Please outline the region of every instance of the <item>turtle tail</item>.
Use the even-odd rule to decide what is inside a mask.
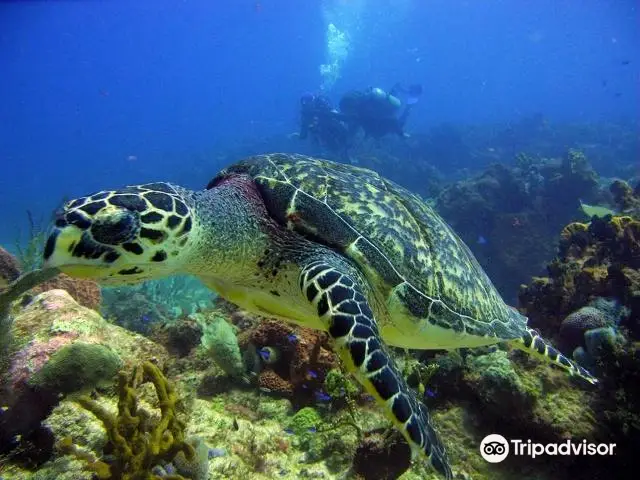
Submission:
[[[585,369],[565,356],[556,349],[548,342],[542,338],[538,332],[530,328],[526,328],[526,330],[521,336],[513,341],[513,346],[547,362],[551,363],[560,367],[566,371],[571,376],[577,376],[592,384],[597,384],[598,380]]]

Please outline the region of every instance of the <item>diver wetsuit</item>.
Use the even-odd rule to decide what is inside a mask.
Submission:
[[[410,110],[421,92],[421,86],[413,86],[406,90],[397,84],[388,92],[378,88],[370,88],[363,92],[355,90],[344,95],[340,101],[340,109],[350,127],[352,134],[359,128],[363,129],[365,135],[378,139],[390,133],[394,133],[402,137],[406,136],[404,132],[404,126],[408,117]],[[409,93],[409,98],[400,114],[398,114],[402,104],[396,95],[400,93]]]
[[[351,144],[349,132],[347,125],[343,122],[343,116],[336,110],[332,106],[328,98],[324,96],[307,94],[301,98],[301,113],[299,139],[305,139],[310,135],[313,142],[330,151],[339,155],[342,160],[349,160],[348,150]]]

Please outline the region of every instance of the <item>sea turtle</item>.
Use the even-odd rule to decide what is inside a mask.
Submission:
[[[409,443],[414,458],[422,454],[444,478],[453,478],[444,448],[432,425],[428,411],[402,377],[386,345],[416,349],[450,349],[479,346],[508,341],[594,383],[595,379],[586,371],[562,355],[527,326],[527,318],[506,305],[466,245],[420,197],[370,170],[294,154],[270,154],[251,157],[222,170],[202,191],[193,191],[168,183],[152,183],[99,192],[67,202],[58,212],[45,248],[45,268],[55,267],[72,276],[91,278],[108,285],[130,283],[180,273],[194,274],[226,299],[252,312],[327,331],[339,356],[378,403]]]

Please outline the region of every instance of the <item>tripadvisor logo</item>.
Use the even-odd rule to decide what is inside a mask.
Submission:
[[[559,443],[553,443],[545,444],[535,443],[528,440],[513,439],[509,440],[498,434],[490,434],[483,439],[480,445],[480,451],[481,455],[487,462],[494,463],[502,462],[510,453],[517,456],[529,456],[533,458],[543,455],[555,456],[558,455],[587,455],[591,456],[598,455],[614,455],[615,442],[610,444],[602,443],[598,444],[588,443],[585,439],[580,442],[576,442],[569,440]]]

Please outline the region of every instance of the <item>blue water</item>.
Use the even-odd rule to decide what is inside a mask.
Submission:
[[[539,112],[555,122],[600,122],[639,121],[640,37],[638,3],[632,0],[592,1],[356,0],[276,0],[188,1],[1,2],[0,7],[0,182],[0,244],[12,243],[18,227],[25,228],[27,208],[44,221],[63,197],[72,197],[105,187],[163,179],[195,187],[203,186],[227,160],[225,154],[247,141],[260,148],[260,139],[286,135],[297,129],[297,103],[301,92],[318,90],[322,82],[318,67],[326,61],[328,23],[333,23],[349,37],[349,55],[341,64],[340,76],[327,92],[335,102],[347,89],[377,86],[388,88],[396,82],[421,82],[426,90],[411,118],[410,130],[417,131],[446,122],[457,124],[508,123]],[[292,140],[277,146],[293,151],[299,144]],[[264,148],[274,147],[265,139]]]

